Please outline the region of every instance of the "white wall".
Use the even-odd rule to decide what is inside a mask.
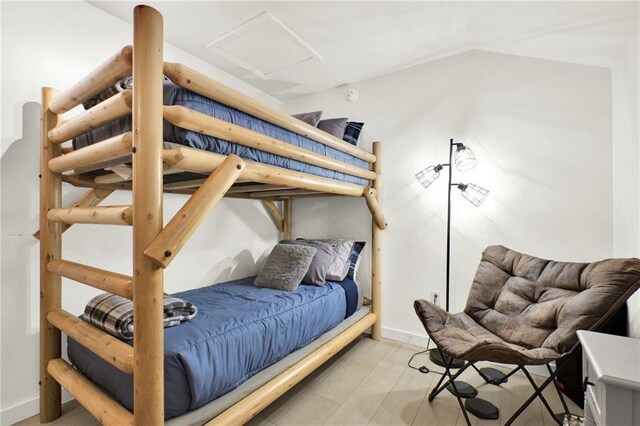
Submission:
[[[32,3],[2,2],[2,147],[1,172],[2,230],[1,302],[1,346],[0,423],[9,424],[37,412],[38,379],[39,265],[37,242],[31,235],[38,227],[38,164],[40,87],[45,85],[63,89],[69,86],[132,40],[132,26],[84,2]],[[278,238],[274,225],[258,203],[225,200],[214,211],[166,272],[165,288],[169,293],[256,273],[265,253]],[[124,227],[106,227],[77,225],[66,233],[63,242],[63,256],[67,259],[131,275],[131,229]],[[257,98],[278,106],[274,99],[170,45],[165,44],[165,59],[187,64]],[[63,307],[74,314],[81,313],[86,302],[96,291],[79,283],[64,282]],[[170,218],[187,199],[182,196],[166,196],[165,201],[165,219]],[[130,204],[130,193],[115,193],[106,200],[106,204]],[[64,202],[69,203],[83,191],[65,186]]]
[[[455,181],[473,182],[492,190],[489,198],[477,209],[454,191],[452,202],[452,311],[460,311],[464,306],[472,278],[483,248],[497,243],[537,256],[561,260],[582,261],[601,259],[612,255],[611,98],[610,73],[607,69],[479,51],[472,51],[355,84],[361,95],[356,103],[346,103],[341,87],[284,104],[289,113],[323,109],[327,116],[345,116],[366,122],[365,129],[382,143],[383,162],[382,205],[390,225],[383,233],[383,335],[423,343],[425,333],[413,312],[412,304],[415,299],[428,297],[432,289],[444,293],[446,224],[446,175],[425,191],[415,179],[414,174],[428,165],[447,161],[449,138],[469,144],[480,162],[473,171],[454,174]],[[370,217],[362,199],[324,199],[320,204],[315,199],[294,202],[294,234],[299,235],[333,234],[369,239]],[[368,261],[360,278],[369,283]]]
[[[639,61],[640,37],[637,33],[629,42],[619,60],[612,68],[613,170],[613,206],[614,254],[621,257],[640,257],[640,139],[639,110],[640,88],[639,77],[640,70]],[[640,339],[640,293],[636,293],[628,303],[629,313],[630,335]]]

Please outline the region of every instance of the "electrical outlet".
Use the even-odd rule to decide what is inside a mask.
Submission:
[[[431,301],[434,305],[439,306],[440,306],[441,295],[439,291],[431,291],[430,295]]]

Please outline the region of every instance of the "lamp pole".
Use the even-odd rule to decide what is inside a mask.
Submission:
[[[452,177],[452,169],[451,165],[453,161],[453,154],[454,140],[450,139],[449,153],[448,174],[448,193],[447,216],[447,234],[446,239],[447,243],[446,264],[446,311],[449,312],[450,304],[450,255],[451,237],[450,239],[451,229],[450,225],[451,217],[451,199]]]
[[[457,143],[450,139],[449,148],[449,162],[445,164],[438,164],[434,166],[430,166],[416,174],[416,179],[427,189],[439,176],[444,167],[448,167],[447,221],[446,248],[446,311],[449,312],[450,306],[450,268],[451,246],[451,190],[455,185],[461,192],[463,197],[477,207],[481,204],[488,194],[488,190],[470,183],[452,183],[452,169],[454,164],[459,171],[466,171],[472,169],[477,164],[477,160],[471,150],[462,143]],[[440,352],[431,350],[429,354],[431,361],[438,365],[451,368],[460,368],[465,364],[464,360],[450,357]],[[449,391],[464,398],[476,398],[477,390],[466,382],[455,380],[455,389],[451,384],[447,387]],[[492,416],[495,407],[481,406],[476,410],[480,418],[497,418]],[[502,383],[504,378],[494,378],[481,371],[481,376],[489,383]]]

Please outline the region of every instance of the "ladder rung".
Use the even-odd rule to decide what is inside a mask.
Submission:
[[[71,139],[123,116],[131,113],[132,103],[132,90],[126,90],[117,94],[84,112],[52,129],[48,133],[48,137],[51,143],[61,143]]]
[[[100,357],[125,373],[133,373],[133,348],[120,340],[96,328],[66,311],[61,309],[51,310],[47,315],[48,321],[57,328]]]
[[[77,399],[79,403],[91,413],[101,424],[118,426],[133,425],[134,420],[133,414],[106,394],[64,360],[58,358],[50,360],[47,366],[47,370],[52,377],[63,387]]]
[[[125,156],[130,153],[132,145],[132,136],[130,131],[124,134],[110,138],[52,159],[48,163],[50,170],[56,173],[61,173],[70,170],[88,166],[94,164]]]
[[[109,271],[104,270],[73,262],[60,259],[52,259],[47,265],[48,271],[53,273],[91,286],[129,299],[133,299],[133,282],[132,277]]]
[[[132,216],[133,210],[131,205],[124,206],[87,207],[50,209],[47,216],[50,221],[58,222],[73,223],[103,224],[122,225],[132,225]]]

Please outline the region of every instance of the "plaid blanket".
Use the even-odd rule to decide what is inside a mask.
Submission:
[[[84,320],[94,326],[120,339],[129,340],[133,339],[133,302],[126,298],[108,293],[104,293],[91,299],[86,306],[83,316]],[[178,325],[182,322],[191,320],[195,317],[198,311],[196,306],[189,302],[180,299],[165,295],[164,298],[164,328]]]

